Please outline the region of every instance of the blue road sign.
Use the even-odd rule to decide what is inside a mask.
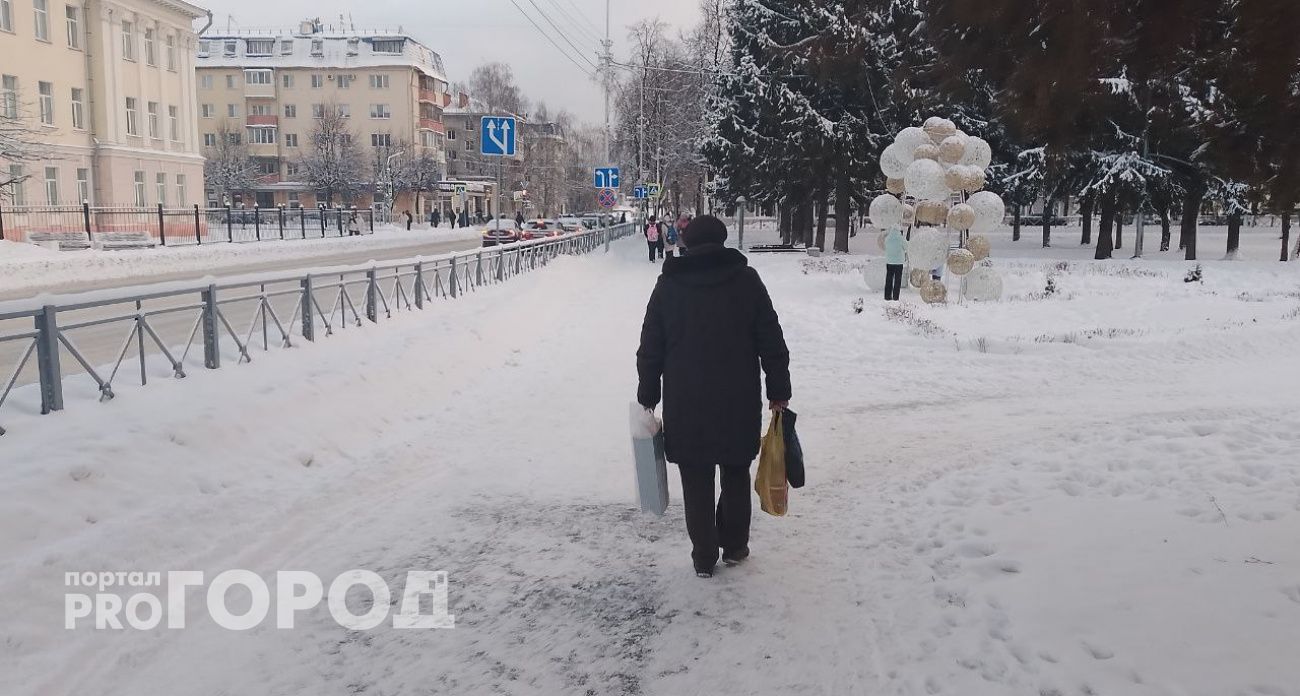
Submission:
[[[516,152],[516,118],[507,116],[484,116],[481,120],[480,145],[480,154],[487,156],[514,156]]]
[[[594,187],[600,189],[617,189],[620,185],[620,172],[618,167],[604,167],[594,169]]]
[[[636,186],[633,190],[633,198],[638,199],[644,199],[648,197],[648,190],[645,185]]]

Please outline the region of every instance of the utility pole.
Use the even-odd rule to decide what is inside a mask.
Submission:
[[[602,63],[604,67],[603,77],[604,83],[604,156],[606,165],[611,164],[610,136],[610,86],[613,79],[612,62],[612,42],[610,38],[610,0],[606,0],[605,35],[603,46]]]
[[[1144,236],[1144,212],[1147,201],[1147,191],[1144,183],[1143,189],[1136,212],[1134,250],[1133,259],[1139,259],[1143,256]],[[1149,156],[1150,104],[1150,89],[1144,81],[1146,109],[1144,115],[1145,119],[1142,137],[1142,156],[1145,161]]]

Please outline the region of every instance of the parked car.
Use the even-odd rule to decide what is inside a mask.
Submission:
[[[525,221],[523,228],[522,235],[522,239],[529,240],[540,239],[559,236],[564,233],[557,222],[553,220],[538,220]]]
[[[520,241],[521,237],[520,231],[516,228],[513,220],[501,218],[488,221],[481,231],[482,243],[484,247],[508,244]]]
[[[561,230],[570,233],[582,232],[592,227],[585,224],[583,220],[577,217],[571,216],[565,216],[558,219],[556,223]]]

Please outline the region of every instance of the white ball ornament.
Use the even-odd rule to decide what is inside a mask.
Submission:
[[[937,304],[946,302],[947,288],[942,282],[931,279],[925,281],[920,287],[920,293],[922,300],[928,304]]]
[[[886,183],[886,189],[890,194],[900,195],[905,192],[905,185],[901,176],[896,178],[892,177],[887,178]]]
[[[914,160],[919,160],[924,159],[929,160],[938,161],[940,156],[940,151],[938,147],[932,144],[924,144],[917,147],[914,152]]]
[[[950,120],[939,117],[933,117],[926,120],[923,130],[931,139],[934,143],[938,144],[957,133],[957,129],[954,123]]]
[[[977,261],[983,260],[989,256],[991,252],[991,245],[987,237],[980,235],[971,235],[967,241],[967,247],[973,254]]]
[[[944,139],[939,146],[940,161],[946,164],[951,165],[957,164],[961,159],[965,151],[965,136],[954,135]]]
[[[873,199],[869,207],[869,217],[874,226],[883,229],[902,226],[903,222],[903,204],[895,196],[888,194],[882,194]]]
[[[976,261],[973,253],[966,249],[954,249],[949,252],[947,263],[948,268],[954,275],[961,276],[965,275],[971,272]]]
[[[1002,200],[997,194],[987,191],[980,191],[970,196],[967,202],[974,210],[976,214],[976,219],[970,230],[977,234],[987,234],[996,230],[1002,225],[1005,214],[1005,205]]]
[[[965,146],[965,150],[959,162],[960,164],[974,166],[981,170],[985,169],[990,165],[992,158],[992,153],[991,148],[987,142],[981,138],[977,137],[968,137]]]
[[[976,219],[976,214],[974,208],[967,204],[962,203],[954,206],[948,211],[946,222],[948,226],[956,230],[963,231],[969,230],[974,224]]]
[[[994,301],[1000,299],[1003,291],[1003,281],[993,268],[986,266],[980,266],[973,269],[965,278],[965,296],[976,301]]]
[[[916,222],[915,210],[914,206],[907,204],[903,204],[901,227],[912,227]]]
[[[928,134],[921,128],[913,126],[902,129],[895,139],[895,143],[908,152],[913,152],[915,148],[923,144],[933,144]]]
[[[891,145],[884,150],[881,156],[880,163],[882,172],[889,178],[902,178],[913,158],[912,154],[916,148],[895,143]]]
[[[925,269],[915,268],[910,271],[909,278],[909,285],[915,288],[919,288],[930,279],[930,271]]]
[[[945,182],[945,170],[937,161],[926,159],[913,161],[908,167],[904,179],[906,190],[909,195],[922,200],[941,200],[949,196],[951,192]]]
[[[946,235],[934,229],[923,229],[914,232],[907,246],[907,253],[908,263],[915,268],[919,269],[930,270],[941,268],[947,259],[948,249],[948,243]]]
[[[884,289],[885,271],[885,265],[883,259],[877,258],[869,258],[863,266],[863,276],[866,286],[873,291],[881,291]]]

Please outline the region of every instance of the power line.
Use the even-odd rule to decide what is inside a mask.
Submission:
[[[588,22],[586,27],[579,21],[560,4],[558,0],[547,0],[560,14],[562,19],[566,20],[568,25],[578,33],[578,38],[583,41],[589,41],[598,44],[602,43],[599,33],[588,28],[591,24]]]
[[[584,66],[576,60],[556,43],[554,39],[541,28],[531,16],[526,13],[516,0],[509,0],[516,8],[534,27],[564,57],[577,67],[580,71],[590,79],[595,79],[595,76]]]
[[[710,70],[701,68],[693,69],[683,69],[662,67],[650,65],[636,65],[614,61],[610,61],[611,65],[629,70],[640,71],[645,70],[694,75],[723,76],[740,76],[745,74],[733,72]],[[781,74],[756,74],[755,77],[764,77],[793,79],[807,77],[803,75]]]
[[[579,48],[569,37],[553,20],[545,10],[534,0],[528,0],[541,16],[556,32],[567,43],[572,47],[579,56],[594,68],[599,68],[595,63],[585,56],[583,49]]]

